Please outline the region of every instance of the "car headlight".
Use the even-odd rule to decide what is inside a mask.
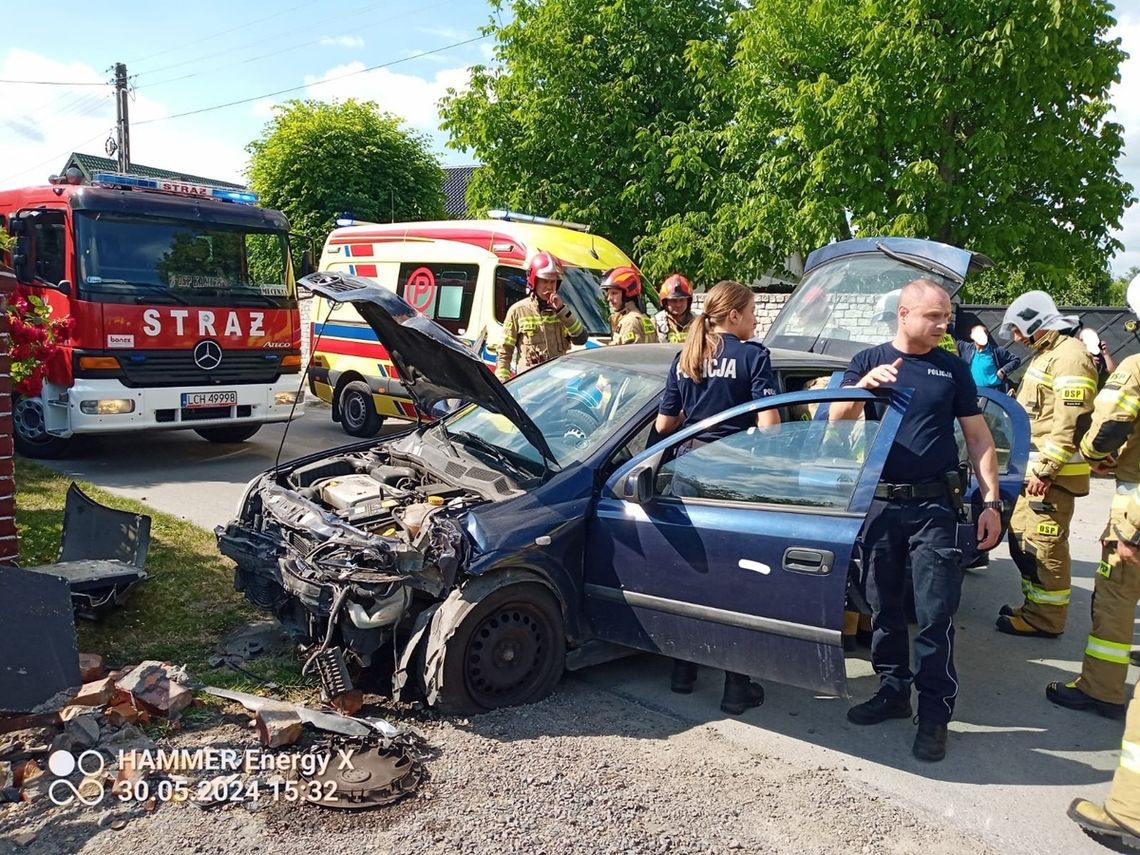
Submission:
[[[88,415],[102,415],[125,414],[133,412],[135,408],[135,401],[128,399],[107,399],[103,400],[89,400],[81,401],[80,406],[81,412]]]

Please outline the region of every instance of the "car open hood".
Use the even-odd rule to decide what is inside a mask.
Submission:
[[[421,411],[430,412],[437,403],[453,399],[480,405],[509,419],[543,457],[553,463],[557,462],[541,431],[482,360],[468,350],[461,341],[439,325],[415,311],[408,303],[392,291],[376,285],[369,279],[348,275],[320,272],[302,278],[297,284],[333,302],[352,304],[375,333],[399,371],[402,383]]]
[[[830,244],[810,253],[804,265],[804,275],[820,265],[838,258],[863,253],[886,252],[929,265],[932,270],[945,276],[953,281],[960,287],[968,275],[992,266],[993,262],[986,256],[934,241],[913,238],[877,237],[842,241]]]

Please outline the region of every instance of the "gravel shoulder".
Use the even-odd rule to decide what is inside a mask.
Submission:
[[[343,811],[263,798],[256,811],[238,803],[206,812],[188,803],[161,804],[153,813],[108,799],[94,808],[52,807],[48,801],[0,806],[0,853],[223,853],[271,851],[288,855],[376,852],[553,853],[885,853],[889,855],[996,852],[982,840],[962,835],[920,809],[854,781],[843,766],[806,768],[738,746],[716,730],[570,678],[545,702],[461,720],[408,720],[428,743],[427,780],[418,793],[392,806],[362,811]],[[236,706],[229,714],[156,740],[160,748],[212,746],[256,748],[256,738]],[[17,831],[35,831],[36,839],[22,848],[12,839]]]

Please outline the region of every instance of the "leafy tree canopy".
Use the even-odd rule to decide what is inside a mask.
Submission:
[[[380,111],[375,103],[350,100],[335,103],[293,100],[281,105],[259,138],[248,144],[250,186],[259,196],[262,205],[285,212],[294,230],[322,240],[334,227],[337,216],[349,211],[357,220],[378,222],[433,219],[444,217],[443,173],[425,138],[402,127],[400,118]]]

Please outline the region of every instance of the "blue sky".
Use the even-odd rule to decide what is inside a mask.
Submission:
[[[445,148],[446,135],[439,131],[435,103],[448,87],[463,87],[470,66],[489,58],[490,38],[448,48],[477,37],[492,13],[485,0],[350,0],[314,3],[200,0],[186,5],[123,0],[103,5],[43,0],[38,3],[5,4],[0,41],[0,80],[44,80],[97,84],[81,86],[0,85],[4,108],[0,121],[0,188],[39,182],[60,168],[71,150],[100,154],[114,126],[114,105],[107,82],[114,62],[125,62],[136,89],[130,104],[132,160],[148,165],[173,168],[220,179],[243,180],[247,143],[259,135],[276,103],[292,98],[368,98],[405,119],[410,126],[426,134],[446,165],[470,163],[470,156]],[[1120,22],[1116,32],[1132,56],[1122,69],[1122,82],[1113,93],[1117,120],[1125,125],[1127,148],[1120,166],[1127,179],[1140,191],[1140,22],[1140,14],[1122,12],[1136,1],[1117,2]],[[1128,210],[1120,237],[1127,248],[1112,264],[1119,273],[1140,262],[1140,206]],[[179,114],[246,99],[250,102],[179,118]],[[295,87],[296,91],[270,97],[268,93]],[[353,74],[388,62],[385,68]]]

